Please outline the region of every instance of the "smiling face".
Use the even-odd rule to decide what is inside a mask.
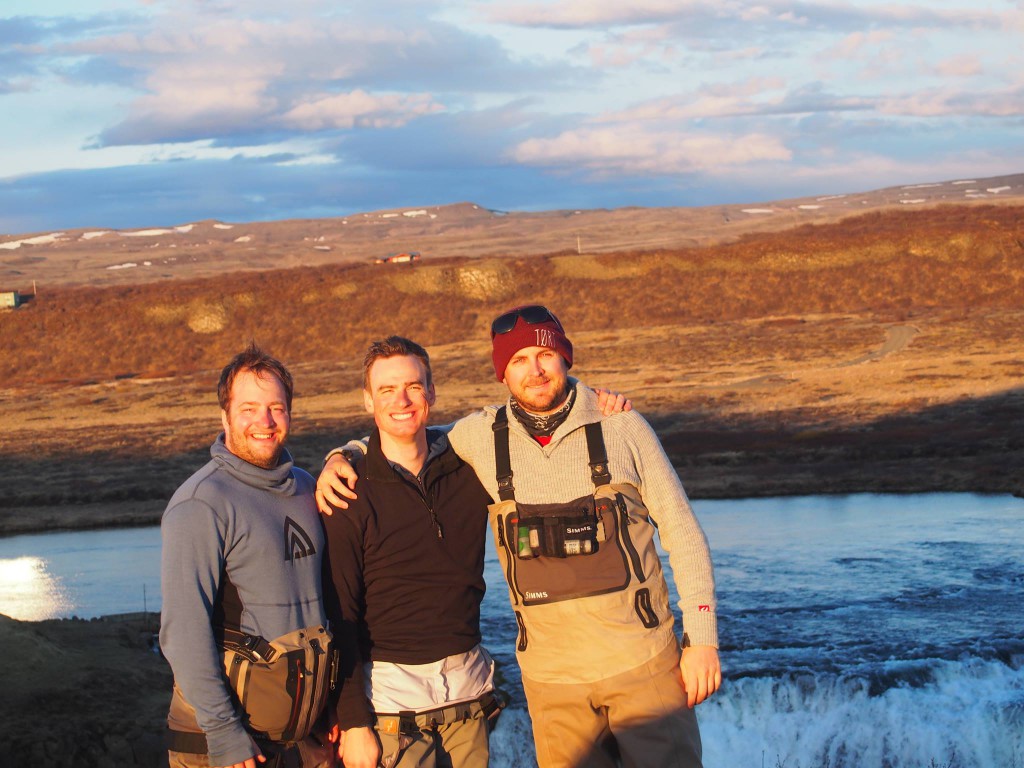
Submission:
[[[409,354],[375,359],[368,372],[368,389],[364,389],[364,402],[367,412],[372,413],[376,424],[382,434],[400,442],[410,442],[425,433],[430,408],[436,399],[432,383],[428,383],[428,376],[426,368],[420,359]]]
[[[290,418],[285,388],[279,379],[272,375],[260,376],[249,370],[242,370],[236,375],[232,384],[227,410],[222,410],[222,422],[224,429],[226,446],[231,452],[248,463],[267,469],[277,466],[288,435]]]
[[[511,358],[506,366],[503,380],[513,398],[527,411],[538,414],[545,414],[556,410],[565,400],[568,393],[567,380],[568,365],[562,355],[554,349],[548,347],[532,346],[518,350]]]

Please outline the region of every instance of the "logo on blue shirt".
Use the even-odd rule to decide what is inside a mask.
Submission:
[[[284,531],[285,555],[285,561],[293,561],[316,554],[316,550],[311,538],[305,530],[290,517],[286,517]]]

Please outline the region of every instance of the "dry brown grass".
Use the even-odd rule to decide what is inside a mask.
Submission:
[[[400,329],[430,345],[475,337],[498,307],[525,301],[543,301],[559,308],[570,327],[601,328],[741,320],[758,317],[870,311],[897,319],[925,310],[962,311],[1017,307],[1024,285],[1024,207],[957,207],[949,206],[927,211],[870,214],[832,225],[803,227],[783,233],[751,236],[731,245],[675,251],[584,256],[562,255],[516,260],[441,260],[422,265],[360,265],[238,273],[226,277],[101,289],[56,289],[17,311],[0,314],[0,331],[6,343],[0,373],[9,385],[187,373],[216,367],[248,338],[255,338],[296,362],[352,357],[373,337]]]

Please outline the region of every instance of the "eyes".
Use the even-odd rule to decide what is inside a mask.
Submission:
[[[426,392],[426,386],[421,383],[412,383],[400,388],[405,390],[404,391],[417,394],[421,394]],[[391,395],[399,391],[400,387],[393,385],[382,385],[376,389],[378,395]]]
[[[555,350],[545,349],[535,355],[536,360],[542,363],[547,363],[553,360],[558,354]],[[524,365],[530,362],[533,356],[523,355],[519,355],[513,357],[510,361],[509,365]]]
[[[253,404],[243,404],[238,408],[238,412],[242,415],[247,416],[254,416],[263,410],[262,406],[257,406]],[[273,404],[267,410],[276,417],[287,415],[287,408],[282,404]]]

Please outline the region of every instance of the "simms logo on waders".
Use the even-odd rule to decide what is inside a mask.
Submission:
[[[286,517],[284,531],[285,561],[294,561],[315,554],[316,550],[311,538],[299,524],[289,517]]]

